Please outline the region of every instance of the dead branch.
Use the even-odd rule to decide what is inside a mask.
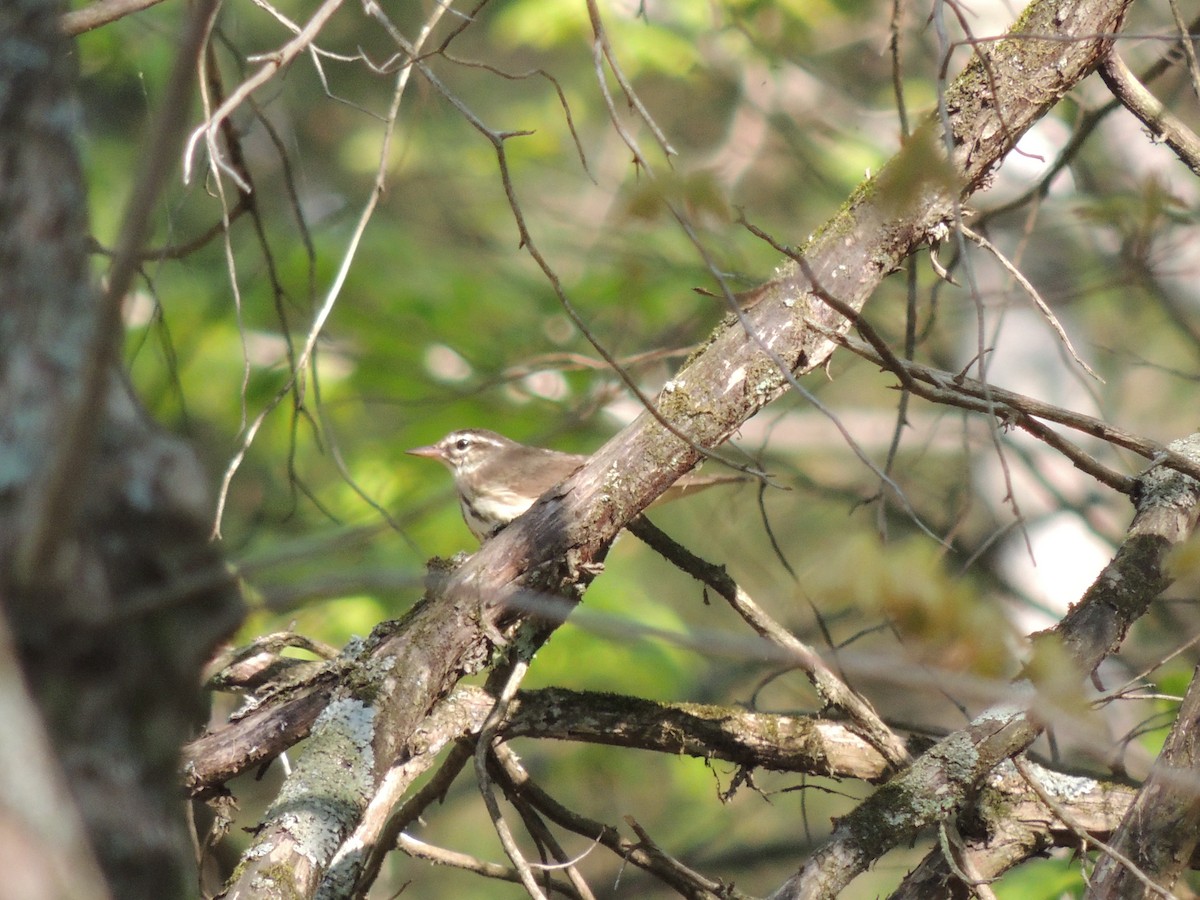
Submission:
[[[821,330],[844,331],[850,324],[812,294],[814,283],[859,311],[883,278],[950,216],[961,199],[977,189],[1021,133],[1096,65],[1121,23],[1124,0],[1050,2],[1035,0],[1022,19],[1023,34],[991,45],[986,52],[995,92],[982,90],[978,57],[947,91],[948,142],[955,148],[947,162],[954,181],[933,179],[907,201],[886,188],[901,167],[918,172],[909,156],[943,144],[936,118],[921,126],[934,140],[914,141],[859,191],[803,251],[811,276],[790,260],[779,267],[760,302],[734,327],[723,327],[667,386],[653,405],[666,424],[646,412],[596,453],[586,465],[444,579],[411,613],[405,631],[371,645],[371,663],[405,676],[383,680],[380,690],[356,696],[353,685],[341,688],[347,700],[369,704],[375,783],[407,751],[427,713],[462,675],[484,666],[496,638],[522,616],[512,606],[524,595],[562,597],[567,608],[575,603],[600,569],[610,543],[625,525],[702,457],[699,449],[717,447],[744,422],[787,388],[790,380],[822,366],[837,345]],[[270,853],[282,871],[322,870],[334,852],[300,845],[284,816],[276,814],[263,824],[254,853]],[[321,802],[330,785],[288,792],[299,806]],[[1032,90],[1028,72],[1054,73]],[[294,885],[304,892],[314,883],[305,878]]]
[[[834,897],[858,874],[887,850],[914,838],[921,829],[958,814],[975,794],[981,781],[1002,761],[1027,748],[1056,714],[1052,700],[1039,694],[1038,684],[1025,679],[1020,685],[1026,699],[990,707],[962,729],[947,736],[918,758],[912,767],[886,785],[839,822],[831,838],[808,859],[803,868],[772,895],[772,900],[793,900]],[[1138,511],[1117,554],[1080,601],[1054,629],[1034,637],[1038,652],[1053,655],[1058,668],[1072,664],[1079,679],[1087,678],[1107,655],[1116,650],[1133,621],[1140,617],[1171,580],[1163,566],[1168,550],[1189,536],[1200,513],[1200,481],[1169,470],[1155,469],[1142,478]],[[1200,433],[1172,444],[1172,449],[1200,462]],[[884,830],[875,826],[885,816],[890,826]]]

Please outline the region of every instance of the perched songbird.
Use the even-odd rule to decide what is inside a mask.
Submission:
[[[542,494],[569,476],[587,462],[589,457],[521,444],[489,430],[467,429],[450,433],[435,444],[407,450],[409,454],[438,460],[452,472],[464,519],[471,532],[482,542],[529,509]],[[684,475],[656,502],[662,502],[678,497],[687,491],[724,483],[743,481],[743,477],[732,475],[706,476]]]

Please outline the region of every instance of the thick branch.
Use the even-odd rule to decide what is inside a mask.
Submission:
[[[1119,29],[1128,0],[1036,0],[1021,19],[1020,35],[983,48],[946,94],[947,136],[933,117],[876,178],[866,183],[804,250],[805,269],[789,260],[763,289],[763,299],[734,325],[725,326],[664,388],[657,400],[657,415],[643,414],[593,456],[586,466],[548,494],[427,595],[405,632],[376,646],[372,655],[391,675],[371,697],[377,709],[374,745],[377,780],[407,749],[424,717],[461,675],[484,664],[492,637],[515,618],[522,598],[566,597],[566,607],[577,600],[596,573],[612,540],[627,523],[700,459],[697,447],[713,448],[788,387],[789,380],[821,366],[835,348],[825,329],[844,330],[848,323],[817,296],[833,296],[859,311],[880,282],[940,224],[952,218],[958,203],[980,186],[1016,140],[1096,65],[1110,42],[1102,37]],[[277,861],[284,864],[325,866],[329,859],[305,860],[290,849],[277,821],[268,823],[259,839],[279,838]],[[952,148],[940,167],[930,154],[945,146]]]
[[[861,734],[839,722],[812,717],[756,713],[705,704],[670,704],[619,695],[549,689],[520,694],[503,735],[506,740],[522,736],[565,739],[729,761],[751,768],[757,767],[841,778],[850,777],[879,782],[890,771],[887,761]]]
[[[1049,810],[1010,761],[1004,762],[989,775],[967,822],[960,823],[964,836],[964,849],[978,878],[995,879],[1013,867],[1053,847],[1078,848],[1081,839]],[[1025,767],[1038,778],[1041,788],[1051,796],[1060,810],[1069,810],[1072,820],[1094,838],[1108,839],[1134,801],[1133,788],[1054,772],[1028,762]],[[891,900],[925,900],[930,897],[971,897],[971,892],[951,870],[940,847],[935,847],[891,896]]]
[[[505,740],[522,737],[574,740],[726,760],[748,766],[882,782],[889,770],[886,761],[864,736],[845,723],[809,716],[782,716],[701,704],[668,704],[631,697],[554,689],[521,692],[501,735]],[[309,734],[313,721],[328,702],[330,688],[315,685],[290,702],[255,711],[237,725],[198,739],[188,746],[185,758],[185,786],[189,796],[203,798],[215,795],[228,779],[266,763]],[[486,696],[478,689],[460,689],[459,705],[485,702]],[[445,738],[425,722],[426,744]]]
[[[754,601],[723,569],[699,558],[673,540],[642,516],[630,523],[630,531],[684,571],[716,590],[759,635],[783,650],[789,660],[802,669],[816,689],[823,702],[829,707],[843,711],[896,769],[912,761],[903,742],[882,720],[868,701],[849,687],[814,650],[766,614]]]
[[[294,744],[308,736],[315,720],[328,703],[332,692],[329,686],[322,687],[313,686],[289,701],[265,706],[212,733],[203,735],[186,745],[183,752],[183,771],[184,789],[190,797],[201,799],[220,793],[222,785],[231,778],[271,761]]]
[[[773,900],[833,897],[885,851],[914,839],[922,829],[956,815],[971,798],[987,774],[1004,760],[1030,746],[1056,711],[1028,680],[1021,683],[1028,701],[990,708],[965,727],[941,740],[905,771],[841,820],[828,842],[809,858],[803,869],[772,895]],[[1170,470],[1155,469],[1142,478],[1140,505],[1123,544],[1080,601],[1055,628],[1036,637],[1058,666],[1072,663],[1081,678],[1094,670],[1107,654],[1116,650],[1132,622],[1142,615],[1170,581],[1163,565],[1169,549],[1189,535],[1200,512],[1200,482]],[[1171,449],[1200,461],[1199,434],[1171,444]]]
[[[1100,67],[1100,75],[1122,104],[1144,124],[1156,141],[1161,141],[1167,144],[1193,173],[1200,175],[1200,138],[1180,119],[1168,110],[1136,77],[1116,53],[1111,53]]]
[[[1168,891],[1193,857],[1200,831],[1200,671],[1197,667],[1184,701],[1153,771],[1142,786],[1134,803],[1126,814],[1112,843],[1115,850],[1132,859],[1139,869]],[[1088,898],[1106,900],[1143,895],[1143,887],[1130,870],[1110,855],[1101,857],[1092,878]]]

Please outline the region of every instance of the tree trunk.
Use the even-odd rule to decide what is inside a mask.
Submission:
[[[85,190],[74,144],[79,117],[72,93],[74,74],[72,47],[59,31],[59,6],[39,0],[25,0],[0,6],[0,459],[0,594],[26,677],[111,893],[120,898],[188,896],[196,891],[178,784],[178,748],[203,720],[199,673],[215,645],[233,630],[241,616],[241,603],[206,536],[206,482],[189,448],[148,421],[119,372],[120,327],[115,300],[109,314],[89,270]],[[7,767],[0,776],[9,792],[24,788],[19,770]],[[18,740],[6,731],[0,742]]]

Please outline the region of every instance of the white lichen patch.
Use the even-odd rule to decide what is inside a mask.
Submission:
[[[365,807],[373,788],[375,709],[356,699],[343,698],[331,702],[317,719],[302,756],[268,811],[267,820],[287,831],[293,838],[296,850],[317,866],[325,867]]]
[[[334,731],[352,741],[356,748],[370,754],[374,732],[375,709],[356,699],[344,698],[332,702],[323,710],[314,723],[314,733],[319,729]]]

